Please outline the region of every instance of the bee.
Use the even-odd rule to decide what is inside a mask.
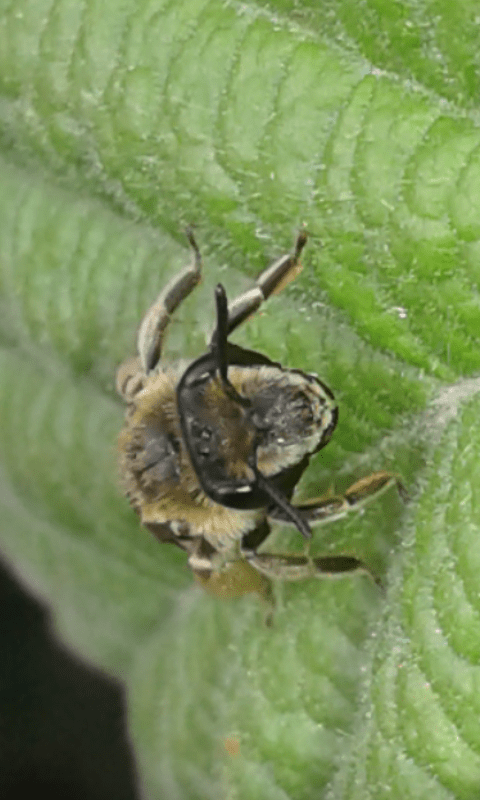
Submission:
[[[189,567],[206,590],[225,598],[256,592],[264,598],[271,597],[271,579],[298,580],[367,572],[379,583],[366,564],[354,556],[277,553],[259,551],[275,524],[294,526],[305,540],[310,540],[312,527],[335,520],[357,510],[395,484],[401,493],[402,486],[396,475],[382,470],[354,483],[343,495],[327,495],[298,504],[292,502],[293,493],[312,456],[328,443],[338,422],[338,408],[331,390],[317,376],[295,368],[286,368],[262,354],[229,342],[229,336],[258,309],[269,296],[281,290],[300,271],[300,255],[308,239],[304,230],[298,234],[293,253],[282,256],[259,275],[252,287],[229,303],[224,286],[220,282],[215,289],[216,322],[207,352],[195,360],[166,363],[161,360],[164,337],[172,314],[199,283],[202,273],[202,258],[192,231],[186,233],[193,252],[193,261],[168,283],[141,321],[137,338],[138,356],[125,362],[117,372],[116,389],[127,405],[125,423],[119,438],[120,474],[125,493],[144,526],[162,542],[176,545],[187,553]]]

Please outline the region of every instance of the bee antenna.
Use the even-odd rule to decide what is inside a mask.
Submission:
[[[254,467],[255,478],[259,486],[274,502],[285,514],[290,521],[294,524],[305,539],[310,539],[312,535],[310,527],[306,521],[301,516],[296,508],[291,504],[283,493],[267,478]]]
[[[217,318],[216,328],[213,335],[211,344],[215,359],[217,369],[223,383],[227,383],[228,379],[227,375],[228,371],[227,341],[228,335],[228,305],[226,293],[222,284],[218,284],[215,289],[215,295]]]
[[[221,379],[226,392],[231,398],[244,407],[250,405],[250,401],[246,398],[242,397],[228,379],[228,336],[229,328],[228,303],[225,289],[222,284],[218,284],[215,289],[215,296],[217,316],[217,324],[211,342],[211,347],[214,358],[217,371]]]

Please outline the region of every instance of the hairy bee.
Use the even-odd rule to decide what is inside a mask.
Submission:
[[[253,287],[229,303],[222,283],[215,288],[216,322],[208,351],[191,363],[179,362],[170,364],[161,362],[163,338],[172,313],[200,282],[202,259],[191,229],[186,232],[195,257],[165,288],[142,320],[137,337],[138,356],[125,362],[117,372],[117,390],[127,404],[125,425],[119,437],[120,470],[126,495],[144,525],[162,542],[172,543],[186,551],[191,569],[206,589],[220,596],[232,597],[255,591],[268,598],[271,578],[291,580],[370,571],[362,561],[349,555],[314,556],[257,552],[275,523],[294,525],[305,539],[311,538],[311,526],[339,518],[363,505],[394,484],[401,488],[397,477],[387,472],[378,472],[353,484],[342,497],[329,495],[299,505],[291,502],[293,492],[312,455],[328,444],[337,423],[338,409],[332,392],[318,377],[271,361],[267,356],[230,343],[229,335],[259,308],[271,294],[282,289],[300,270],[299,258],[307,238],[304,232],[299,233],[293,253],[280,258],[259,275]]]

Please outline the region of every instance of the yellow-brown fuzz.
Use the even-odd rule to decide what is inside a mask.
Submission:
[[[238,403],[227,395],[220,379],[216,378],[207,385],[204,396],[206,411],[206,419],[219,433],[220,444],[219,449],[219,455],[225,463],[227,474],[237,479],[245,479],[251,481],[255,478],[252,469],[247,465],[254,446],[255,430],[248,421],[244,410]]]
[[[303,230],[298,235],[293,253],[280,257],[257,277],[254,287],[228,303],[224,287],[220,283],[216,289],[217,323],[209,350],[197,360],[168,365],[161,361],[163,337],[173,312],[200,282],[203,262],[191,228],[186,233],[193,251],[193,261],[168,283],[143,317],[137,337],[138,356],[127,360],[117,371],[116,388],[127,406],[125,424],[119,438],[119,463],[124,491],[144,524],[161,542],[177,544],[188,556],[188,563],[200,584],[217,597],[236,597],[254,591],[270,604],[266,624],[271,624],[271,579],[300,580],[366,572],[380,585],[379,579],[355,556],[326,554],[314,556],[269,552],[263,546],[274,524],[294,524],[305,538],[311,534],[310,528],[359,510],[394,484],[403,498],[406,493],[397,475],[381,471],[355,482],[342,496],[328,495],[295,506],[290,499],[310,457],[327,444],[337,424],[338,411],[332,392],[315,376],[296,369],[285,369],[265,356],[228,343],[229,335],[259,309],[264,300],[280,290],[302,270],[298,259],[308,237]],[[240,507],[232,508],[219,504],[206,495],[202,485],[211,496]],[[244,510],[243,506],[265,503],[258,508]]]
[[[214,546],[222,550],[231,541],[236,540],[256,526],[263,513],[259,510],[240,510],[228,508],[212,501],[202,490],[182,438],[176,402],[176,388],[178,381],[177,370],[169,370],[149,378],[147,386],[135,396],[135,405],[127,417],[125,425],[119,436],[119,447],[121,479],[125,493],[140,516],[142,523],[167,523],[173,521],[185,521],[197,535],[202,535]],[[179,442],[180,447],[178,455],[179,464],[178,479],[166,480],[151,486],[135,471],[135,458],[138,452],[138,442],[143,430],[150,426],[171,435]],[[217,424],[223,420],[223,409],[220,414],[217,407],[215,418]],[[214,401],[215,389],[211,397]]]

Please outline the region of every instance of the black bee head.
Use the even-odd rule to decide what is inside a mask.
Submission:
[[[284,491],[287,474],[294,474],[297,481],[308,463],[308,456],[327,443],[336,424],[336,407],[331,392],[316,378],[295,370],[286,370],[263,355],[228,343],[228,306],[223,286],[216,288],[217,324],[209,352],[192,363],[181,378],[177,390],[177,405],[185,444],[200,484],[206,495],[219,504],[240,509],[267,508],[273,505],[281,507],[305,537],[310,535],[308,527],[291,505]]]

